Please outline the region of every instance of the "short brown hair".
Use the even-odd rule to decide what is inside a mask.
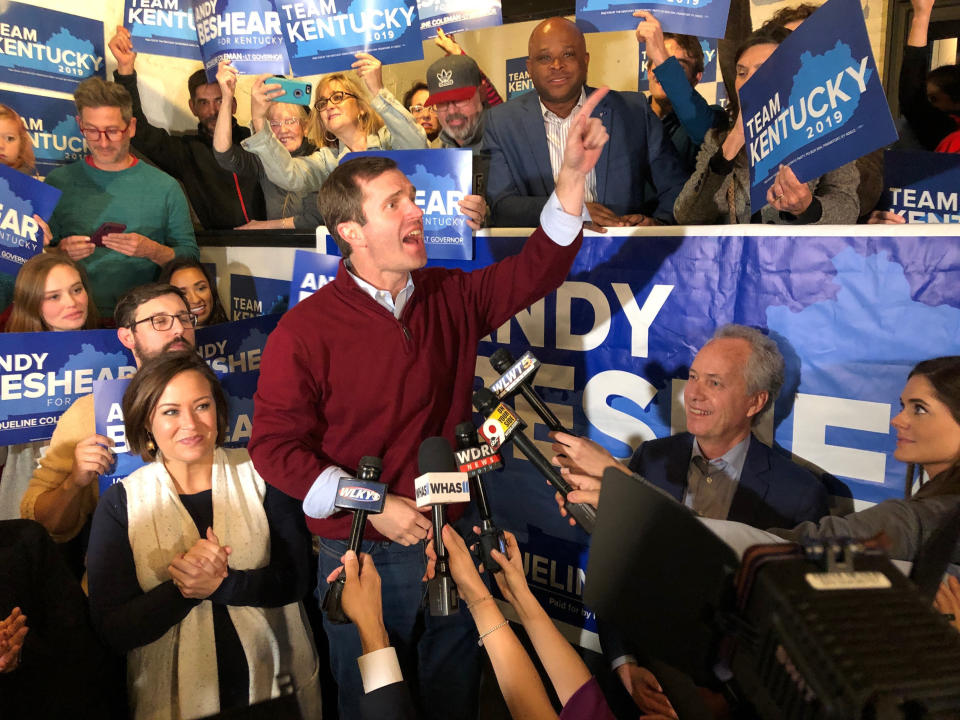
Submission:
[[[86,319],[81,329],[96,329],[99,325],[99,317],[85,270],[80,265],[64,254],[56,253],[41,253],[27,260],[17,273],[13,296],[12,312],[5,328],[5,332],[35,332],[51,330],[43,320],[41,307],[44,299],[47,276],[57,266],[64,265],[75,269],[87,294],[87,304]]]
[[[326,223],[328,231],[334,239],[344,259],[349,258],[352,249],[348,242],[341,237],[337,229],[338,224],[354,221],[364,226],[367,221],[363,211],[364,192],[359,182],[367,182],[390,170],[397,169],[397,163],[390,158],[379,156],[364,156],[344,161],[329,175],[319,191],[318,202],[320,212]]]
[[[704,71],[705,61],[703,50],[698,38],[690,35],[674,33],[663,33],[664,40],[672,39],[693,61],[693,78],[691,78],[692,83],[695,82],[695,77]]]
[[[151,422],[159,400],[167,386],[176,376],[186,372],[198,372],[209,382],[217,414],[217,431],[216,446],[221,446],[226,438],[228,415],[225,395],[214,373],[203,359],[194,350],[171,352],[146,359],[127,387],[122,402],[126,439],[132,453],[140,455],[143,460],[149,462],[156,459],[157,449],[152,441]]]
[[[315,98],[319,98],[332,81],[339,82],[344,91],[355,97],[359,109],[358,122],[359,127],[365,135],[375,134],[384,126],[384,122],[379,114],[371,105],[364,86],[345,73],[333,73],[322,78],[317,87]],[[336,147],[339,141],[336,137],[328,133],[318,111],[314,105],[310,111],[307,128],[308,137],[319,147]]]
[[[14,169],[27,174],[32,174],[35,169],[35,157],[31,139],[27,132],[26,127],[20,115],[12,108],[6,105],[0,104],[0,119],[7,119],[12,121],[17,125],[17,130],[20,140],[20,153],[11,166]]]
[[[119,108],[124,122],[129,123],[132,117],[132,99],[128,91],[120,84],[113,82],[108,82],[98,77],[94,76],[78,84],[74,92],[75,103],[78,114],[82,114],[82,110],[86,108],[113,107]]]
[[[196,90],[200,87],[207,84],[212,84],[208,79],[205,69],[201,68],[190,75],[188,79],[188,85],[189,99],[191,100],[195,99]]]
[[[126,292],[118,301],[114,313],[115,324],[119,328],[130,328],[135,321],[136,312],[139,306],[150,300],[166,295],[176,295],[183,301],[185,309],[189,311],[189,304],[183,292],[178,288],[168,283],[155,282],[137,286]]]
[[[785,7],[776,12],[770,19],[761,26],[760,30],[767,31],[773,27],[785,27],[787,23],[796,22],[803,22],[813,14],[820,6],[804,2],[798,5]]]

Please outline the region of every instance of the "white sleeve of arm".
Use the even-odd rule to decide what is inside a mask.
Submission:
[[[334,513],[337,488],[340,478],[350,475],[337,466],[330,466],[323,470],[314,482],[303,500],[303,511],[309,517],[320,519],[325,518]]]
[[[403,680],[395,648],[390,646],[363,655],[358,658],[358,662],[365,694],[380,688]]]
[[[582,230],[583,223],[592,221],[584,204],[580,216],[568,214],[563,208],[555,191],[549,197],[540,215],[540,224],[544,231],[555,244],[566,247],[571,244]]]

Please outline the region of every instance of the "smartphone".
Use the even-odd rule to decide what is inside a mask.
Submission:
[[[279,84],[286,94],[271,99],[272,101],[304,105],[309,107],[311,105],[312,91],[312,84],[309,82],[285,78],[271,78],[266,81],[267,84]]]
[[[90,242],[99,247],[103,247],[103,239],[105,235],[115,233],[121,233],[125,231],[127,226],[121,223],[105,222],[90,236]]]

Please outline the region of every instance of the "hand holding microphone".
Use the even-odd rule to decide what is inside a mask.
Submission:
[[[506,550],[503,532],[495,525],[487,498],[483,475],[503,467],[502,457],[485,442],[481,442],[476,429],[472,422],[467,421],[456,426],[455,431],[458,449],[456,455],[460,470],[467,473],[480,518],[479,537],[479,549],[482,563],[487,570],[493,573],[500,572],[500,566],[490,552],[495,549],[502,553]]]

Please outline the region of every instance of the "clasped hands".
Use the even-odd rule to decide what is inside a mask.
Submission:
[[[185,598],[198,599],[205,599],[215,592],[228,574],[228,559],[232,549],[228,546],[222,546],[214,531],[208,527],[205,538],[199,538],[186,553],[179,554],[168,566],[168,571],[174,584]]]

